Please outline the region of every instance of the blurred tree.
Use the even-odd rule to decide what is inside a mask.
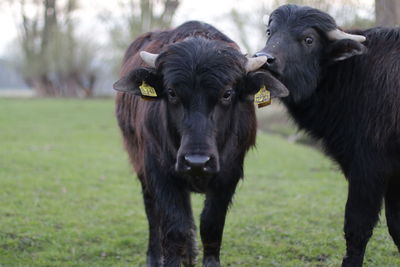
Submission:
[[[105,11],[100,17],[109,27],[110,39],[115,53],[114,58],[117,59],[119,70],[119,65],[124,52],[135,38],[142,33],[157,29],[166,29],[170,27],[172,22],[173,17],[179,5],[179,0],[127,0],[123,1],[121,0],[118,2],[120,9],[120,14],[116,15],[115,10],[111,11]]]
[[[398,0],[375,0],[375,5],[376,25],[379,26],[396,26],[400,25],[400,1]]]
[[[40,96],[65,97],[91,97],[97,77],[96,70],[93,66],[93,62],[95,58],[95,46],[88,40],[78,38],[75,27],[77,23],[73,16],[78,7],[77,0],[69,0],[63,1],[64,5],[57,5],[57,0],[14,0],[10,2],[14,7],[18,7],[17,15],[20,19],[19,28],[18,50],[15,62],[26,81]]]
[[[231,18],[234,25],[235,25],[236,29],[239,33],[239,40],[243,48],[247,51],[251,51],[251,45],[249,42],[248,36],[246,33],[246,21],[248,17],[240,13],[236,9],[232,9],[230,13]],[[259,14],[259,17],[262,18],[263,14]],[[260,20],[261,23],[261,19]]]

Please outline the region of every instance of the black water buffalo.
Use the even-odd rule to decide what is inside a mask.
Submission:
[[[193,266],[196,261],[196,253],[195,228],[190,201],[190,192],[197,192],[206,194],[205,204],[201,217],[200,232],[204,250],[203,266],[220,266],[219,257],[226,213],[239,180],[243,175],[243,161],[247,150],[254,145],[256,134],[256,124],[253,100],[255,94],[262,86],[267,85],[273,97],[285,96],[289,92],[282,84],[266,71],[254,71],[266,62],[266,58],[255,58],[247,59],[240,51],[237,45],[226,36],[210,25],[199,22],[189,22],[169,31],[147,33],[137,38],[126,52],[120,80],[114,84],[114,88],[119,91],[116,101],[116,113],[127,151],[142,186],[145,208],[149,224],[149,239],[147,257],[147,266],[180,266],[182,262],[187,266]]]
[[[344,228],[347,250],[342,266],[361,266],[366,246],[379,216],[383,199],[385,199],[386,216],[389,231],[396,245],[400,250],[400,28],[376,28],[354,31],[350,34],[338,29],[334,19],[327,14],[314,8],[291,5],[284,5],[275,10],[269,17],[266,46],[255,55],[269,57],[265,66],[290,90],[290,95],[282,100],[300,128],[305,130],[314,137],[322,141],[328,155],[334,159],[340,166],[349,183]]]

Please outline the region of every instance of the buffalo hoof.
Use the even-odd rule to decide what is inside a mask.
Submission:
[[[188,257],[186,254],[182,261],[183,266],[188,267],[192,267],[196,266],[197,261],[196,256],[197,255],[192,256],[194,255],[189,255]]]
[[[218,260],[214,257],[208,257],[203,260],[203,264],[202,267],[221,267],[219,260]]]
[[[160,258],[148,256],[147,259],[147,267],[162,267],[163,265],[162,261],[163,262],[162,258]]]
[[[343,267],[362,267],[363,259],[359,257],[346,257],[343,259],[342,266]]]

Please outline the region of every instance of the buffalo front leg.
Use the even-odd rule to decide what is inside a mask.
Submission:
[[[146,215],[148,220],[149,228],[149,235],[147,255],[147,267],[162,267],[162,259],[160,237],[160,230],[159,219],[157,215],[156,206],[154,198],[151,193],[147,190],[142,181],[142,190]],[[143,179],[140,180],[143,181]]]
[[[349,182],[349,189],[345,212],[345,223],[344,228],[346,243],[346,255],[341,266],[351,267],[361,267],[363,263],[364,254],[369,239],[372,235],[374,226],[375,226],[378,220],[383,197],[384,183],[377,177],[369,176],[362,180],[356,180],[350,177]]]
[[[196,265],[197,261],[197,255],[198,251],[196,239],[196,228],[194,224],[194,222],[188,238],[188,239],[185,245],[182,262],[185,267],[191,267]]]
[[[160,218],[161,240],[164,266],[173,267],[179,267],[182,263],[186,266],[194,266],[196,262],[195,240],[195,236],[193,232],[194,224],[190,200],[190,193],[186,190],[182,188],[177,188],[172,185],[164,185],[162,191],[157,196],[157,204]]]
[[[400,253],[400,180],[394,181],[397,177],[392,179],[389,183],[385,195],[385,209],[388,229],[391,236]]]
[[[234,190],[226,191],[228,189],[222,189],[218,191],[212,191],[206,194],[205,205],[201,215],[200,228],[200,233],[203,245],[204,254],[203,259],[203,267],[220,267],[220,249],[222,241],[223,232],[227,210],[231,200]]]

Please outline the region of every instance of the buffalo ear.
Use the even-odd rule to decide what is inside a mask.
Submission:
[[[162,92],[162,79],[156,74],[155,69],[149,68],[139,68],[133,70],[124,76],[114,83],[113,88],[118,91],[130,93],[135,95],[144,97],[149,98],[157,98],[161,96]]]
[[[257,93],[262,87],[266,87],[266,89],[270,92],[271,98],[278,98],[285,97],[289,95],[289,90],[277,79],[267,70],[260,70],[255,72],[251,72],[247,74],[246,89],[246,93],[253,95]]]
[[[359,42],[352,40],[348,39],[344,39],[342,40],[338,40],[331,44],[328,48],[327,54],[329,58],[332,62],[342,61],[352,57],[366,53],[367,49],[364,45]]]

